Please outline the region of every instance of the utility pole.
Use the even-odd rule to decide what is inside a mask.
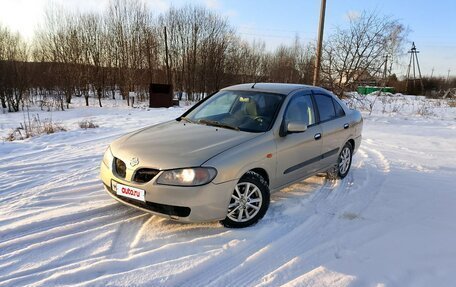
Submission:
[[[451,69],[448,69],[447,78],[447,82],[449,82],[450,75]]]
[[[385,56],[385,64],[383,74],[383,78],[386,84],[387,79],[388,63],[388,59],[389,55],[387,53]]]
[[[169,63],[169,53],[168,48],[167,33],[166,26],[164,27],[164,31],[165,49],[165,60],[167,76],[167,84],[171,84],[170,70]]]
[[[421,90],[420,90],[422,94],[424,91],[424,85],[423,85],[421,72],[418,59],[418,55],[416,55],[420,52],[416,49],[415,43],[413,41],[411,50],[407,52],[410,53],[410,59],[407,71],[406,82],[406,92],[416,92],[416,81],[419,80]],[[412,81],[413,85],[413,89],[410,89],[409,82],[410,81]],[[413,76],[412,78],[410,74],[411,68],[413,68]],[[417,78],[416,72],[416,68],[417,68],[419,77]]]
[[[431,71],[431,75],[430,77],[432,80],[434,72],[434,69],[435,71],[434,66]]]
[[[315,66],[314,70],[313,85],[315,86],[319,84],[320,77],[321,55],[323,36],[324,28],[325,14],[326,4],[326,0],[321,0],[320,19],[319,24],[319,28],[318,37]]]

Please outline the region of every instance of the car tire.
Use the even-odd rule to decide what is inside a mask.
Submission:
[[[242,228],[250,226],[258,222],[265,214],[269,206],[270,200],[270,194],[268,185],[265,179],[257,173],[249,171],[241,178],[234,188],[228,208],[228,212],[226,218],[220,221],[222,225],[228,228]]]
[[[353,148],[351,144],[347,142],[342,149],[339,155],[337,165],[338,177],[341,179],[345,178],[349,171],[351,166],[352,160],[352,158]]]

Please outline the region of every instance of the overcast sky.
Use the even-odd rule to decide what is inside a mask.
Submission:
[[[337,25],[346,25],[349,16],[355,16],[364,10],[373,11],[390,16],[399,20],[410,29],[409,40],[415,42],[417,47],[420,51],[419,58],[423,74],[430,75],[434,68],[434,76],[447,76],[448,70],[451,70],[450,75],[456,75],[456,0],[450,0],[403,0],[328,0],[326,18],[325,33],[329,34]],[[145,0],[152,11],[156,14],[166,11],[171,5],[178,7],[191,3],[205,6],[228,18],[231,23],[242,37],[250,41],[260,39],[265,41],[268,50],[272,50],[282,43],[287,44],[291,43],[297,34],[303,41],[311,41],[316,39],[320,4],[320,0],[196,0],[192,1],[178,0]],[[24,37],[30,39],[37,25],[42,21],[45,8],[49,4],[50,0],[0,0],[0,22],[15,31],[19,31]],[[70,10],[89,11],[102,11],[108,4],[109,0],[52,0]],[[408,64],[408,57],[404,57],[401,65],[394,68],[399,75],[404,75]]]

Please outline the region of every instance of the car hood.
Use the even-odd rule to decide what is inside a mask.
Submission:
[[[252,133],[185,122],[174,121],[176,120],[145,128],[135,132],[126,135],[118,139],[111,144],[111,150],[114,156],[125,161],[128,168],[132,168],[130,164],[131,159],[135,157],[139,159],[139,164],[133,168],[146,167],[160,169],[166,169],[199,166],[214,156],[228,149],[259,136],[262,133]]]

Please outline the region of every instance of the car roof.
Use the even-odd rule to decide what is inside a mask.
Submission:
[[[322,88],[308,85],[299,84],[277,83],[245,83],[247,84],[242,84],[230,86],[221,90],[251,91],[266,92],[287,95],[294,91],[301,90],[311,89],[316,90],[323,90]]]

